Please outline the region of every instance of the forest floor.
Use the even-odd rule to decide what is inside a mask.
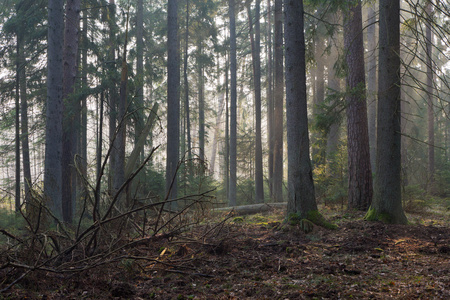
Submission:
[[[337,212],[322,208],[324,215],[340,227],[336,230],[330,230],[315,226],[312,232],[305,234],[296,226],[282,224],[284,216],[282,211],[232,218],[225,222],[213,221],[195,226],[188,235],[141,244],[128,250],[121,260],[81,272],[73,273],[55,273],[35,270],[1,295],[0,299],[164,299],[351,299],[450,299],[450,231],[448,210],[438,211],[427,210],[419,214],[408,214],[410,225],[388,225],[378,222],[369,222],[362,220],[363,215]],[[0,270],[0,290],[8,284],[5,271]]]

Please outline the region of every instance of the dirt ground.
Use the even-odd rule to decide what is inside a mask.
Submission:
[[[7,299],[234,299],[450,299],[450,229],[448,220],[434,221],[433,216],[407,216],[415,225],[388,225],[378,222],[363,221],[360,215],[337,214],[328,218],[340,227],[335,231],[317,227],[307,235],[296,226],[282,226],[283,215],[281,211],[270,214],[231,218],[222,224],[212,223],[199,225],[181,237],[160,240],[150,243],[142,243],[121,253],[115,261],[86,271],[73,273],[57,273],[34,270],[0,296]],[[26,271],[18,269],[14,271],[0,270],[0,290],[11,283],[11,279]]]

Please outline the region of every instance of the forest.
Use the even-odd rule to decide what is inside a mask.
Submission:
[[[0,11],[0,299],[355,299],[450,299],[450,49],[450,2],[439,0],[1,0]]]

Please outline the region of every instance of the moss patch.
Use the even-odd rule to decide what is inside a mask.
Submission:
[[[403,224],[403,222],[397,218],[392,214],[385,212],[380,212],[375,209],[371,207],[370,207],[364,217],[365,220],[370,221],[380,221],[387,224],[392,224],[396,223],[399,224]]]
[[[301,217],[300,213],[290,213],[285,221],[292,226],[299,225],[305,233],[311,232],[314,225],[320,226],[325,228],[334,230],[338,228],[338,226],[326,220],[320,212],[316,211],[309,211],[305,219]]]
[[[319,211],[309,211],[307,214],[307,219],[311,221],[313,223],[317,225],[328,229],[332,229],[333,230],[338,228],[338,226],[326,220],[323,216]]]

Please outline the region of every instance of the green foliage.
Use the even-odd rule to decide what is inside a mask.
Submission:
[[[439,165],[435,175],[434,190],[434,192],[438,195],[442,197],[449,197],[450,195],[450,162],[446,162],[444,163]]]
[[[5,229],[17,227],[18,223],[23,219],[19,217],[19,215],[14,212],[10,211],[9,209],[1,208],[0,211],[0,228],[5,228]]]
[[[315,129],[322,133],[325,137],[327,135],[330,129],[331,125],[336,124],[340,124],[344,116],[345,107],[346,109],[344,98],[345,100],[345,94],[328,88],[327,94],[323,102],[319,104],[318,111],[321,112],[316,115],[314,124],[313,129]]]
[[[343,205],[347,198],[348,193],[347,184],[348,179],[347,166],[346,140],[339,141],[338,151],[329,154],[326,164],[315,166],[314,171],[313,169],[315,183],[316,195],[318,199],[328,206]]]
[[[6,230],[9,233],[15,235],[20,233],[21,229],[25,228],[25,221],[20,214],[4,208],[0,208],[0,229]],[[0,234],[0,244],[6,242],[9,238],[2,234]]]
[[[155,170],[154,168],[150,167],[146,168],[142,171],[143,176],[138,178],[142,181],[138,183],[143,194],[148,194],[162,198],[164,197],[165,187],[165,179],[164,174]]]
[[[208,169],[206,164],[199,159],[193,159],[184,162],[180,167],[178,179],[179,181],[178,186],[180,195],[191,195],[204,193],[204,192],[216,189],[219,186],[212,176],[209,175],[207,171]]]
[[[423,212],[430,206],[429,203],[430,198],[427,194],[425,190],[418,185],[411,185],[404,188],[402,197],[403,203],[403,207],[406,212],[414,213],[418,213]]]
[[[250,204],[256,203],[255,202],[255,184],[253,178],[245,178],[238,180],[236,197],[237,201],[237,205]]]

